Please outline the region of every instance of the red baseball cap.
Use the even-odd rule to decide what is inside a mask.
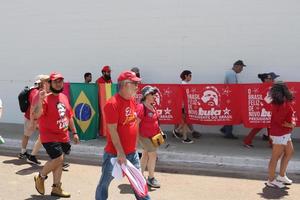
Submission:
[[[102,72],[111,72],[110,66],[103,66],[102,68]]]
[[[50,80],[53,81],[59,79],[64,79],[64,76],[63,78],[62,74],[54,72],[53,71],[50,75]]]
[[[118,82],[126,80],[128,80],[136,82],[139,82],[143,79],[137,77],[135,73],[131,71],[124,71],[119,75],[118,80]]]

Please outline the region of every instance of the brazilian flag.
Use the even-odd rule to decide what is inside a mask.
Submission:
[[[88,84],[82,83],[70,83],[70,95],[71,105],[73,109],[74,113],[74,119],[77,131],[80,139],[85,140],[95,139],[97,135],[99,128],[99,120],[98,97],[98,88],[97,84],[92,83]]]

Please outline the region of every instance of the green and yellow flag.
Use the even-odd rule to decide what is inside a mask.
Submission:
[[[74,119],[77,131],[81,140],[85,140],[96,139],[99,128],[99,120],[98,97],[98,88],[97,84],[74,83],[70,83],[70,95],[71,105],[73,109],[74,113]]]

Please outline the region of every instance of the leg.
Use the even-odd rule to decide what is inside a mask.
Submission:
[[[286,175],[286,171],[288,164],[288,163],[292,156],[294,152],[294,150],[293,145],[291,141],[288,141],[287,145],[284,148],[284,154],[281,160],[280,169],[280,176],[284,177]]]
[[[269,162],[269,181],[273,181],[275,178],[275,173],[277,165],[278,160],[279,160],[282,155],[284,150],[284,146],[280,144],[274,144],[273,147],[272,152],[272,156]]]
[[[149,158],[147,166],[149,174],[149,177],[152,178],[154,177],[154,173],[156,164],[157,153],[155,152],[150,152],[148,153],[149,157]]]
[[[146,169],[147,165],[149,159],[148,152],[144,150],[142,154],[141,161],[140,159],[141,165],[141,169],[143,176]],[[148,170],[149,172],[149,167]]]
[[[254,138],[257,133],[258,133],[263,129],[261,128],[253,128],[244,139],[244,144],[247,145],[251,145]]]
[[[33,149],[31,153],[31,155],[36,156],[39,150],[42,146],[40,139],[40,135],[39,135],[34,145]]]
[[[112,173],[113,166],[110,161],[112,157],[114,157],[115,156],[105,153],[104,153],[103,157],[102,174],[99,182],[96,189],[95,199],[98,200],[106,200],[108,197],[108,189],[111,182],[113,180]]]

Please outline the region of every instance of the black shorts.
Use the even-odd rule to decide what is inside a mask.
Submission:
[[[63,153],[65,154],[69,154],[71,150],[71,144],[69,143],[54,142],[50,142],[48,143],[44,143],[42,144],[46,150],[47,153],[51,159],[54,159],[60,157]]]

